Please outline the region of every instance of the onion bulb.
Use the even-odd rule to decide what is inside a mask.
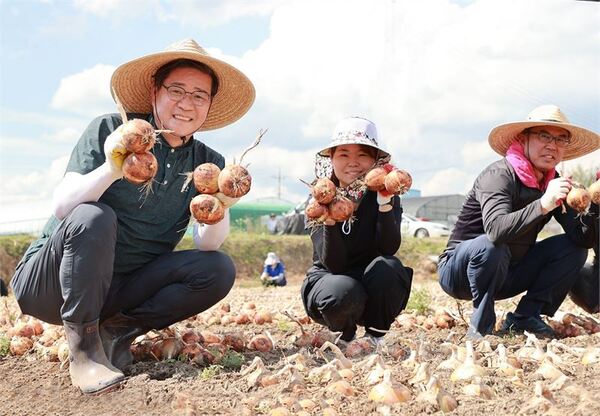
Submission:
[[[209,224],[216,224],[224,218],[225,210],[223,206],[219,200],[213,196],[206,194],[200,194],[193,198],[190,204],[190,210],[193,216],[199,223]]]
[[[580,213],[585,213],[588,211],[591,201],[591,197],[589,192],[584,188],[580,188],[574,187],[568,192],[566,200],[568,205]]]
[[[314,199],[311,200],[305,209],[305,214],[308,219],[313,220],[317,222],[323,222],[327,219],[329,215],[329,211],[327,206],[320,203]]]
[[[404,194],[409,190],[412,185],[412,178],[410,174],[406,171],[399,169],[395,169],[386,175],[385,180],[385,189],[389,192],[393,194]]]
[[[227,165],[220,173],[218,177],[218,187],[220,191],[227,196],[233,198],[238,198],[244,196],[250,191],[252,178],[246,168],[240,165]]]
[[[123,124],[120,128],[121,129],[122,141],[128,152],[139,153],[144,153],[149,151],[154,146],[156,138],[155,132],[153,126],[145,120],[139,119],[131,119]]]
[[[123,175],[126,180],[135,185],[140,185],[148,183],[154,178],[158,170],[158,164],[155,156],[149,152],[142,153],[132,153],[124,159],[122,169]]]
[[[336,188],[334,183],[330,179],[326,178],[319,178],[316,182],[312,187],[312,194],[315,200],[320,203],[327,205],[332,201],[336,194]]]
[[[588,191],[590,195],[591,199],[591,201],[595,204],[600,205],[600,180],[598,180],[592,184],[588,187]]]
[[[365,182],[369,190],[374,191],[380,191],[385,189],[385,178],[388,172],[384,167],[375,167],[368,172],[365,177]]]
[[[193,178],[194,184],[199,193],[208,194],[213,194],[219,191],[218,180],[221,170],[218,166],[212,163],[204,163],[199,165],[194,169],[193,174]]]
[[[371,389],[368,396],[368,400],[386,404],[392,404],[400,402],[407,402],[410,398],[410,390],[401,384],[393,384],[391,380],[391,370],[384,370],[383,381]]]
[[[354,209],[354,203],[349,199],[345,197],[340,195],[336,195],[328,207],[329,209],[329,217],[337,222],[341,222],[351,219]]]

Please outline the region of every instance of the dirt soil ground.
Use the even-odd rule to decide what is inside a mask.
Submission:
[[[525,335],[511,334],[488,336],[485,342],[475,343],[476,363],[485,369],[479,384],[470,389],[491,389],[492,398],[468,395],[464,390],[470,381],[453,381],[450,376],[453,370],[437,368],[440,363],[450,357],[451,345],[464,348],[466,328],[460,313],[468,320],[469,304],[464,302],[459,309],[456,302],[444,295],[435,281],[421,277],[416,279],[413,290],[421,289],[429,294],[428,305],[432,310],[444,307],[456,317],[456,327],[425,329],[423,324],[405,326],[395,324],[379,351],[380,365],[390,372],[393,383],[404,385],[409,391],[408,401],[391,404],[376,403],[368,399],[370,391],[380,380],[374,366],[365,361],[371,351],[350,359],[351,371],[343,371],[345,360],[334,360],[334,353],[311,346],[300,348],[300,326],[281,312],[300,318],[305,316],[299,296],[301,276],[295,276],[286,288],[266,288],[241,280],[224,301],[230,305],[230,312],[225,315],[221,304],[172,328],[177,333],[207,330],[218,335],[237,334],[247,342],[255,334],[265,334],[274,341],[274,350],[267,352],[258,352],[243,346],[240,354],[227,354],[228,360],[216,360],[212,365],[201,359],[191,360],[184,356],[158,361],[151,356],[126,368],[127,380],[114,391],[95,396],[84,396],[71,385],[67,365],[43,359],[37,347],[22,356],[9,355],[0,359],[0,415],[259,415],[263,414],[348,415],[387,414],[443,414],[439,406],[454,398],[458,405],[451,413],[462,415],[514,415],[519,414],[600,415],[600,333],[586,334],[557,341],[540,340],[538,345],[526,346]],[[270,311],[274,322],[263,324],[216,324],[214,317],[229,315],[233,319],[243,311],[252,314],[248,307],[250,302],[255,304],[257,311]],[[508,356],[518,360],[522,368],[513,375],[501,375],[497,349],[500,343],[507,347]],[[0,300],[0,334],[15,321],[15,299]],[[247,375],[243,372],[257,356],[266,368]],[[567,300],[562,309],[581,317],[585,313]],[[499,315],[514,308],[514,300],[500,303],[497,311]],[[443,390],[426,389],[431,375],[435,375]],[[302,327],[311,336],[322,327],[309,322]],[[338,366],[338,371],[316,371],[330,361]],[[590,364],[583,364],[582,358],[586,352],[590,353]],[[340,374],[345,382],[335,384],[336,374]],[[417,356],[408,358],[409,351],[418,352]],[[369,375],[376,381],[370,385]],[[445,391],[451,398],[444,398]]]

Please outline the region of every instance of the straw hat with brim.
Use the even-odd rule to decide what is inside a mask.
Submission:
[[[318,156],[327,157],[331,157],[331,149],[338,146],[350,144],[356,144],[369,146],[378,150],[378,159],[389,158],[389,153],[383,150],[378,144],[377,130],[374,123],[366,119],[359,117],[349,117],[339,121],[334,130],[331,141],[326,147],[318,152]]]
[[[153,76],[160,67],[174,60],[181,59],[187,59],[205,64],[214,71],[218,79],[219,87],[217,93],[213,98],[211,106],[205,122],[199,130],[204,131],[218,128],[231,124],[243,116],[250,109],[255,97],[255,90],[253,84],[242,72],[230,65],[211,56],[191,38],[169,46],[165,51],[137,58],[118,67],[113,74],[111,81],[111,93],[117,96],[127,112],[144,113],[152,113],[151,93],[153,84]]]
[[[571,136],[571,143],[565,147],[564,160],[574,159],[594,151],[600,148],[600,135],[584,128],[569,123],[568,119],[562,111],[556,105],[544,105],[534,109],[528,116],[526,121],[512,122],[495,127],[490,133],[489,138],[489,143],[493,150],[503,156],[505,156],[508,149],[519,133],[528,128],[540,126],[554,126],[562,128],[570,132]]]

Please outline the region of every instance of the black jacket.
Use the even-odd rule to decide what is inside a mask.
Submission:
[[[376,192],[369,191],[364,196],[355,212],[356,220],[352,224],[350,233],[346,236],[342,230],[342,223],[337,223],[333,226],[316,226],[311,231],[311,239],[313,243],[313,266],[309,269],[307,274],[318,271],[326,270],[334,274],[343,274],[356,277],[360,277],[372,260],[381,255],[393,255],[398,251],[401,241],[400,227],[402,214],[402,208],[398,197],[393,197],[393,208],[390,212],[382,213],[378,211],[377,196]]]
[[[513,262],[518,262],[535,243],[539,233],[547,222],[554,216],[568,235],[582,246],[591,248],[593,244],[592,225],[594,218],[590,215],[577,217],[577,212],[565,204],[566,212],[560,207],[543,216],[540,199],[543,194],[540,190],[525,186],[520,180],[512,167],[505,158],[488,166],[481,172],[467,196],[445,250],[441,257],[445,257],[459,243],[486,234],[494,244],[507,244],[511,252]]]

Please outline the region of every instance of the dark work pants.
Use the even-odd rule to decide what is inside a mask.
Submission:
[[[19,265],[12,280],[13,290],[23,313],[31,315],[50,323],[61,324],[63,320],[76,323],[84,323],[107,318],[118,312],[140,320],[148,328],[160,329],[205,310],[227,295],[233,284],[235,276],[235,268],[230,258],[221,252],[180,251],[163,254],[129,276],[113,276],[117,220],[112,209],[103,203],[86,203],[78,206],[59,225],[45,245],[24,264]]]
[[[511,256],[508,246],[504,244],[494,245],[485,234],[474,239],[462,242],[455,247],[454,251],[441,261],[438,267],[439,282],[443,290],[456,299],[473,300],[473,314],[471,318],[471,327],[482,334],[492,333],[496,319],[494,308],[494,300],[509,298],[527,291],[520,301],[515,312],[525,316],[553,315],[566,297],[587,257],[587,249],[575,246],[566,235],[557,235],[536,243],[518,263],[511,265]]]
[[[309,274],[302,284],[301,293],[305,309],[309,317],[335,332],[342,331],[342,339],[347,341],[353,338],[358,325],[362,325],[366,328],[366,332],[375,336],[382,336],[388,331],[395,318],[406,305],[409,297],[412,279],[412,269],[403,266],[399,259],[393,256],[379,256],[368,265],[360,278],[343,275],[337,275],[329,273],[325,270]]]
[[[594,263],[585,264],[577,276],[576,282],[572,287],[569,293],[571,300],[580,307],[589,313],[596,313],[600,312],[600,271],[597,257]]]

